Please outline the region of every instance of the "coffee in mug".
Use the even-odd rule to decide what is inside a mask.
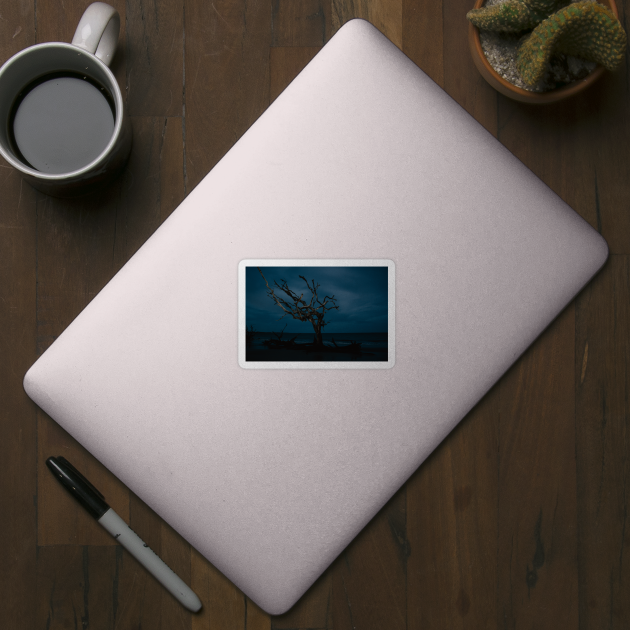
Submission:
[[[69,73],[55,73],[43,77],[31,83],[18,95],[10,120],[10,140],[20,160],[40,172],[58,174],[76,171],[91,163],[105,150],[114,132],[115,108],[112,97],[106,89],[87,77]]]
[[[56,43],[41,44],[25,49],[7,61],[0,70],[0,122],[6,121],[0,128],[0,153],[36,188],[54,196],[72,196],[86,192],[98,185],[108,183],[125,164],[131,145],[131,132],[128,120],[124,115],[124,105],[121,92],[108,66],[113,56],[118,39],[119,17],[115,9],[103,3],[94,3],[88,7],[79,24],[72,44]]]

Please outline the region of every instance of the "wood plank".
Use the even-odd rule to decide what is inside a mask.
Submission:
[[[275,47],[270,49],[270,101],[275,100],[280,94],[304,68],[321,49],[321,47]]]
[[[245,630],[270,630],[271,626],[271,619],[269,615],[255,604],[249,597],[245,597],[245,621],[244,626]]]
[[[11,627],[18,629],[33,628],[31,586],[35,578],[37,519],[36,501],[37,485],[36,408],[27,397],[22,386],[23,376],[37,358],[35,339],[36,287],[36,194],[4,160],[0,161],[0,291],[0,443],[4,446],[0,471],[0,495],[2,499],[0,522],[0,538],[3,542],[0,549],[0,585],[3,595],[0,599],[0,619],[11,620]]]
[[[406,488],[403,487],[342,553],[332,566],[332,626],[336,630],[351,630],[355,628],[399,630],[406,629],[407,622],[406,570],[410,547],[406,532]]]
[[[498,606],[497,623],[500,627],[554,629],[561,627],[574,628],[578,625],[576,498],[574,349],[575,337],[574,308],[571,304],[506,375],[501,383],[499,438],[499,477],[497,587]]]
[[[444,89],[493,135],[497,136],[497,105],[498,93],[488,85],[478,72],[472,60],[468,45],[468,23],[465,16],[472,4],[469,0],[451,0],[443,4],[443,55]]]
[[[630,64],[625,63],[618,72],[606,74],[590,92],[593,105],[580,127],[585,127],[588,133],[583,145],[583,152],[588,151],[593,167],[591,178],[595,199],[590,205],[591,212],[588,219],[602,234],[607,241],[611,252],[619,254],[630,254],[630,214],[627,210],[630,206],[630,160],[627,149],[630,144],[630,118],[628,114],[628,104],[630,100]],[[630,15],[630,2],[618,3],[626,8],[626,16]],[[577,125],[574,131],[584,133]],[[573,161],[566,166],[575,167]],[[580,180],[576,177],[574,183]]]
[[[231,0],[222,0],[211,3],[198,2],[186,7],[185,18],[185,123],[186,191],[191,191],[269,105],[269,48],[271,41],[271,13],[268,2],[257,0],[237,4]]]
[[[443,21],[443,4],[441,0],[403,0],[402,13],[403,28],[402,33],[402,50],[409,57],[440,86],[444,88],[444,72],[443,43],[444,26]]]
[[[132,117],[134,144],[128,164],[121,180],[121,188],[115,210],[115,232],[109,249],[113,254],[111,275],[122,267],[177,207],[184,197],[182,121],[179,117]]]
[[[305,47],[321,46],[327,42],[330,37],[331,17],[331,4],[329,0],[272,0],[272,46],[293,47]]]
[[[36,35],[34,3],[29,0],[17,0],[12,2],[4,2],[2,6],[2,20],[0,20],[0,64],[4,64],[10,57],[26,47],[37,43]]]
[[[408,630],[419,630],[423,628],[476,628],[493,627],[488,621],[496,618],[496,561],[498,480],[498,425],[500,390],[498,386],[493,388],[446,439],[413,476],[407,485],[407,530],[411,553],[407,567]]]
[[[262,630],[271,630],[271,618],[247,597],[197,551],[192,548],[191,555],[191,587],[197,594],[203,603],[203,607],[200,612],[192,617],[192,630]]]
[[[247,601],[242,592],[238,589],[197,551],[193,549],[191,563],[191,588],[197,593],[203,604],[203,608],[192,620],[192,630],[247,630],[247,612],[252,603]]]
[[[332,0],[332,30],[333,34],[344,24],[351,19],[356,18],[366,19],[382,32],[397,46],[402,50],[403,24],[403,0]]]
[[[0,157],[0,289],[0,444],[4,445],[0,473],[0,501],[2,513],[0,517],[0,592],[0,619],[14,630],[28,630],[36,626],[33,586],[36,579],[36,542],[37,528],[36,495],[37,489],[36,468],[36,408],[25,395],[21,385],[24,374],[36,358],[35,327],[36,279],[36,252],[35,245],[36,223],[36,192],[24,182],[16,171]],[[2,4],[0,26],[0,65],[25,46],[34,44],[36,40],[33,2],[21,1]]]
[[[581,629],[630,627],[630,566],[626,559],[630,550],[630,528],[626,527],[630,498],[630,436],[628,431],[630,376],[628,361],[630,354],[630,261],[628,256],[613,255],[598,276],[580,296],[576,306],[576,355],[575,359],[577,463],[579,558],[579,617]]]
[[[270,620],[270,616],[249,599],[245,596],[246,615],[245,630],[270,630],[271,626]]]
[[[127,46],[125,51],[126,59],[127,101],[129,116],[181,116],[183,107],[183,0],[137,0],[126,5],[126,30]]]
[[[591,147],[592,131],[584,124],[591,115],[597,116],[592,101],[585,95],[569,101],[548,106],[542,110],[534,106],[515,102],[503,97],[499,99],[498,119],[499,123],[499,140],[530,169],[578,212],[597,227],[596,210],[596,192],[594,154]],[[528,135],[527,142],[523,142],[523,133]]]
[[[164,126],[162,130],[159,153],[159,205],[159,216],[157,220],[161,224],[178,207],[185,197],[184,180],[184,156],[183,121],[181,117],[164,119]]]
[[[114,626],[114,620],[116,609],[116,547],[94,547],[70,545],[66,546],[43,547],[38,550],[38,571],[36,585],[33,589],[37,594],[35,609],[38,621],[34,627],[50,630],[66,630],[79,627],[100,630],[111,630]]]
[[[74,200],[62,200],[40,195],[37,202],[38,228],[38,257],[37,334],[38,354],[44,352],[50,345],[102,288],[112,276],[112,244],[114,239],[116,208],[121,193],[121,181],[117,180],[111,187],[102,193],[89,195]]]
[[[271,617],[271,630],[324,629],[333,628],[331,600],[332,592],[332,576],[333,572],[330,568],[317,580],[289,611],[284,614]]]

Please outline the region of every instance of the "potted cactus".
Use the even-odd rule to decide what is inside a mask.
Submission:
[[[624,57],[627,41],[626,35],[617,17],[617,10],[613,0],[604,0],[606,5],[590,0],[582,0],[568,4],[565,0],[487,0],[477,0],[475,8],[468,13],[470,48],[476,65],[482,75],[495,89],[515,100],[541,103],[559,100],[583,90],[599,78],[604,71],[618,69]],[[498,63],[492,53],[492,45],[498,45],[502,51],[511,49],[512,53],[501,57]]]

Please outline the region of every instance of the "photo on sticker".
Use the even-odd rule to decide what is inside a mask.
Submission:
[[[245,270],[245,359],[249,362],[262,361],[285,362],[388,361],[388,266],[382,266],[259,266],[247,266]]]

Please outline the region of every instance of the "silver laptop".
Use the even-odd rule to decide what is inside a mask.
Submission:
[[[364,20],[348,22],[25,375],[24,385],[30,397],[263,609],[276,615],[290,608],[454,427],[604,264],[608,253],[606,241],[380,33]]]

